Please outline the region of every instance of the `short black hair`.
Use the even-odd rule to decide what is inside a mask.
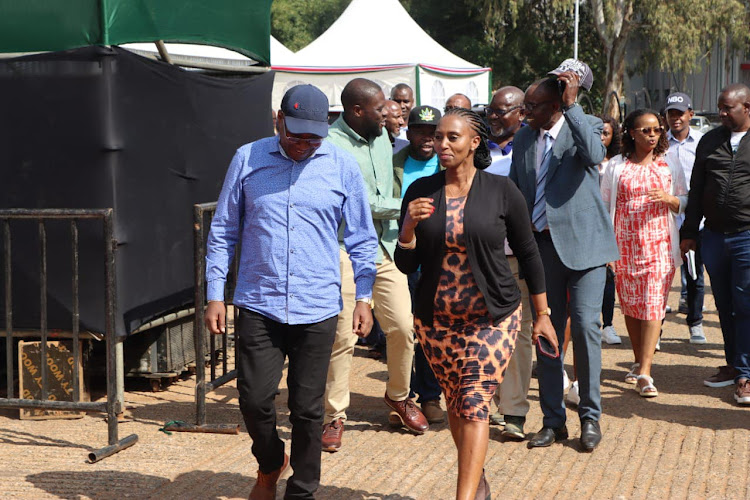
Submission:
[[[375,96],[378,92],[382,92],[381,87],[376,83],[370,80],[363,78],[356,78],[347,83],[341,94],[341,101],[344,108],[349,109],[355,105],[361,105],[366,103]]]

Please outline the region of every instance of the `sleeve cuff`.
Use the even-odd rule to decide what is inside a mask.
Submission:
[[[226,281],[219,279],[208,281],[207,286],[207,301],[224,301],[224,292]]]

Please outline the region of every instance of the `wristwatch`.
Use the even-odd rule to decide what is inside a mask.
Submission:
[[[577,105],[579,104],[576,102],[575,102],[572,104],[567,106],[563,106],[562,108],[563,112],[567,112],[568,111]]]
[[[371,297],[366,297],[362,298],[356,299],[356,302],[362,302],[372,306],[372,302],[373,302]]]
[[[536,312],[537,316],[547,315],[550,316],[552,311],[551,312],[551,308],[547,307],[546,309],[539,311]]]

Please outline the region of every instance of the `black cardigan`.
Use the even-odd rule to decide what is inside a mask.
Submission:
[[[525,276],[531,295],[546,292],[543,266],[532,231],[526,201],[514,183],[507,178],[478,170],[468,194],[464,210],[464,229],[469,263],[476,282],[485,299],[489,312],[495,323],[503,320],[517,308],[521,299],[521,293],[512,274],[505,254],[504,243],[506,236]],[[417,241],[415,249],[407,250],[397,246],[395,253],[395,264],[406,275],[421,268],[421,276],[415,293],[414,314],[425,324],[431,325],[433,321],[433,307],[445,252],[446,212],[445,187],[445,170],[431,176],[415,180],[404,195],[399,223],[401,229],[409,202],[420,197],[433,198],[435,210],[432,216],[418,224],[415,231]]]

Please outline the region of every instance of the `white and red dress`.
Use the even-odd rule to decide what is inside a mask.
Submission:
[[[681,199],[678,213],[682,211],[686,202],[687,188],[681,169],[671,168],[664,157],[657,157],[648,165],[638,165],[620,157],[614,157],[608,166],[602,184],[602,194],[605,202],[610,204],[615,234],[621,257],[615,266],[617,276],[616,287],[623,314],[641,320],[663,320],[668,295],[679,259],[679,240],[676,236],[676,227],[673,214],[666,203],[650,201],[648,194],[650,189],[660,189]]]

